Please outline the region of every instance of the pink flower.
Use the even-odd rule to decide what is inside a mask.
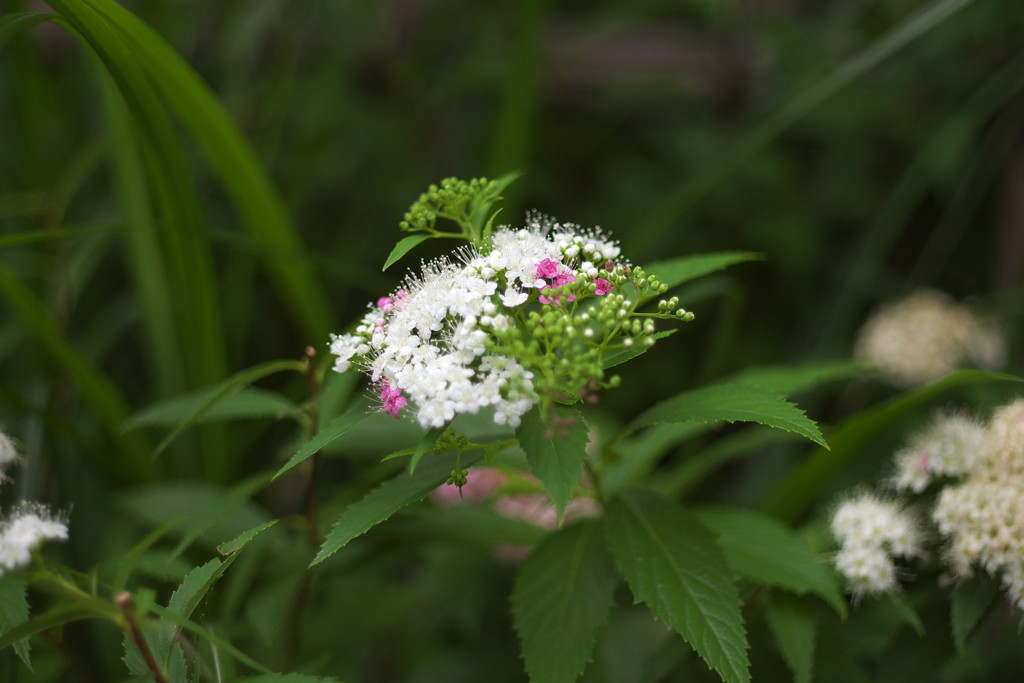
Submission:
[[[545,259],[536,266],[536,278],[552,279],[558,277],[559,267],[559,263],[550,259]]]
[[[548,280],[550,288],[560,287],[578,280],[567,267],[550,259],[545,259],[538,264],[536,271],[536,277]],[[548,305],[560,306],[562,302],[561,296],[546,296],[542,294],[538,297],[541,304]],[[575,294],[569,294],[566,298],[570,302],[575,300]]]
[[[595,294],[598,296],[602,296],[614,289],[614,285],[613,285],[608,281],[602,278],[596,278],[595,283],[596,287]]]
[[[385,380],[381,385],[379,397],[382,402],[381,411],[389,414],[397,419],[400,418],[400,411],[408,405],[408,399],[402,395],[402,390],[397,387],[391,387],[389,383]]]
[[[395,303],[393,298],[387,297],[380,297],[377,302],[377,306],[382,309],[386,313],[390,313],[394,308]]]

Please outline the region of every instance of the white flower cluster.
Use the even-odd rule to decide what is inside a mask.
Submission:
[[[897,470],[892,479],[892,485],[898,490],[909,490],[920,494],[935,478],[948,477],[960,477],[969,473],[986,454],[987,429],[983,422],[967,415],[957,414],[939,414],[926,429],[912,436],[907,446],[894,455]]]
[[[0,576],[6,571],[26,566],[31,561],[31,551],[47,540],[66,540],[68,532],[67,526],[52,515],[44,506],[33,504],[21,504],[6,520],[0,521]],[[9,480],[5,473],[6,469],[20,462],[21,458],[16,451],[13,440],[4,432],[0,430],[0,482]]]
[[[950,479],[938,492],[930,518],[945,544],[943,556],[953,575],[960,579],[970,578],[978,566],[992,576],[1000,577],[1009,598],[1024,610],[1024,398],[999,408],[987,424],[961,414],[939,414],[928,428],[911,438],[909,446],[895,454],[897,470],[889,483],[898,490],[922,493],[938,476]],[[843,546],[835,558],[836,566],[850,582],[851,591],[857,594],[883,591],[896,587],[893,566],[887,554],[908,556],[919,554],[918,535],[912,521],[895,519],[899,507],[868,495],[841,505],[832,520],[833,533]]]
[[[31,558],[31,551],[47,540],[67,540],[68,530],[65,523],[55,518],[45,507],[37,505],[25,505],[18,509],[6,520],[0,524],[0,573],[29,565]]]
[[[509,313],[527,302],[534,292],[540,304],[562,306],[562,296],[557,289],[570,283],[591,284],[599,297],[613,287],[599,276],[606,263],[619,256],[619,247],[596,230],[581,231],[578,226],[557,223],[536,214],[529,216],[526,229],[501,228],[494,233],[486,254],[469,249],[459,253],[459,262],[441,260],[425,265],[419,277],[408,277],[403,287],[390,296],[378,299],[352,334],[332,335],[330,349],[337,357],[334,369],[343,373],[355,362],[363,368],[377,386],[384,410],[397,417],[410,400],[416,406],[418,422],[425,427],[441,427],[458,414],[473,413],[493,405],[495,423],[517,426],[522,416],[537,402],[532,373],[513,357],[487,352],[494,333],[515,324]],[[573,302],[576,295],[568,294],[566,302]]]
[[[964,578],[972,575],[972,566],[978,564],[990,574],[1001,576],[1008,594],[1020,608],[1024,608],[1024,400],[1018,400],[996,411],[988,428],[986,453],[963,483],[943,489],[933,513],[933,519],[940,531],[950,542],[947,558],[957,576]]]
[[[881,500],[870,494],[864,494],[844,502],[838,507],[832,519],[831,530],[841,546],[834,560],[837,568],[846,578],[850,592],[857,596],[881,593],[895,588],[897,571],[894,558],[908,558],[920,554],[920,533],[913,518],[895,503]]]
[[[942,378],[969,361],[983,368],[998,369],[1005,364],[1006,341],[998,327],[980,318],[965,306],[958,304],[945,294],[931,289],[920,289],[901,301],[881,307],[868,320],[859,333],[854,354],[858,360],[877,369],[892,384],[902,387],[916,386]]]

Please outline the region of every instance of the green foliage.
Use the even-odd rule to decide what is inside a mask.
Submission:
[[[29,607],[26,597],[26,582],[21,578],[11,575],[0,576],[0,636],[28,621],[29,617]],[[31,668],[30,655],[30,642],[25,640],[14,642],[13,647],[19,658],[27,667]]]
[[[611,560],[605,548],[600,526],[593,522],[571,526],[552,535],[537,546],[519,571],[512,597],[513,618],[522,644],[523,657],[532,682],[541,683],[576,680],[591,657],[598,630],[605,621],[611,606],[616,579]]]
[[[578,412],[570,408],[555,406],[546,414],[536,407],[525,415],[516,435],[525,453],[531,470],[541,482],[556,508],[560,520],[580,480],[586,455],[588,429]]]
[[[962,399],[982,411],[1019,392],[1018,376],[969,370],[897,395],[849,361],[856,331],[870,308],[924,284],[970,300],[1004,324],[1012,373],[1021,373],[1020,267],[1014,246],[1024,27],[1014,2],[825,3],[810,13],[791,9],[599,3],[585,8],[530,1],[496,9],[468,2],[425,4],[396,14],[388,4],[185,3],[52,0],[53,13],[13,0],[0,20],[0,423],[24,459],[0,487],[0,509],[11,516],[16,500],[44,500],[68,517],[70,539],[35,550],[30,565],[0,575],[0,669],[26,681],[154,679],[145,644],[168,682],[204,678],[279,683],[352,680],[635,681],[702,680],[1013,680],[1021,646],[1015,613],[994,581],[980,577],[946,587],[932,562],[919,563],[905,593],[847,607],[831,570],[825,516],[836,489],[882,476],[881,462],[934,400]],[[328,375],[327,335],[396,285],[389,268],[411,254],[429,261],[459,237],[486,251],[497,221],[517,224],[528,206],[610,230],[642,268],[617,286],[633,343],[565,344],[567,310],[544,310],[515,333],[538,367],[545,401],[514,430],[485,412],[432,431],[369,412],[357,374]],[[444,179],[417,199],[392,234],[401,207],[432,179],[481,167],[497,179]],[[448,479],[466,482],[458,502],[419,502]],[[617,331],[611,297],[582,303]],[[663,323],[694,317],[683,331]]]
[[[758,584],[781,588],[798,594],[813,593],[822,598],[841,616],[845,616],[846,606],[835,577],[805,540],[799,537],[778,521],[759,513],[725,508],[720,509],[702,508],[697,513],[700,521],[718,535],[718,542],[730,569],[739,576]]]
[[[645,411],[630,424],[630,431],[662,423],[695,421],[704,422],[726,421],[730,422],[743,421],[755,422],[801,435],[827,449],[827,444],[817,427],[802,411],[779,395],[741,384],[721,384],[688,391],[661,402]]]
[[[446,481],[451,471],[459,461],[456,456],[441,456],[420,468],[413,474],[402,473],[389,480],[346,509],[337,520],[323,542],[312,564],[318,564],[373,527],[385,521],[402,508],[421,499]],[[469,465],[479,459],[479,455],[461,458],[462,465]]]
[[[738,590],[725,559],[712,534],[696,516],[679,508],[666,499],[644,491],[625,491],[615,495],[608,506],[606,524],[609,546],[637,601],[643,601],[655,615],[680,634],[714,670],[727,682],[750,680],[745,631]]]
[[[779,594],[773,594],[765,606],[765,617],[773,637],[778,645],[780,652],[792,671],[796,683],[809,683],[813,678],[813,666],[817,633],[814,613],[800,601],[790,596]]]

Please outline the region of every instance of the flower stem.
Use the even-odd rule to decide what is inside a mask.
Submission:
[[[115,596],[115,602],[122,612],[127,623],[131,636],[142,656],[156,683],[168,683],[166,678],[161,671],[149,646],[139,626],[134,612],[130,593],[125,591]]]

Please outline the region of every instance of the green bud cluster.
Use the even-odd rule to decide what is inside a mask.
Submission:
[[[468,481],[468,470],[460,467],[452,471],[445,483],[451,485],[457,486],[461,489]]]
[[[459,224],[465,232],[476,208],[485,202],[494,198],[498,191],[496,182],[485,178],[478,178],[467,181],[452,177],[442,180],[440,185],[432,185],[418,198],[404,215],[399,225],[404,232],[435,232],[435,225],[438,218],[444,218]]]
[[[691,320],[694,316],[680,308],[678,296],[658,301],[657,312],[638,312],[638,305],[666,292],[669,287],[641,268],[608,262],[600,276],[614,285],[614,290],[600,296],[596,295],[594,282],[577,280],[561,286],[544,288],[539,294],[558,302],[519,312],[516,323],[492,331],[487,351],[519,359],[532,371],[534,390],[546,401],[573,398],[594,401],[600,388],[619,386],[620,378],[615,376],[605,379],[605,354],[616,349],[645,348],[653,345],[657,319]]]

